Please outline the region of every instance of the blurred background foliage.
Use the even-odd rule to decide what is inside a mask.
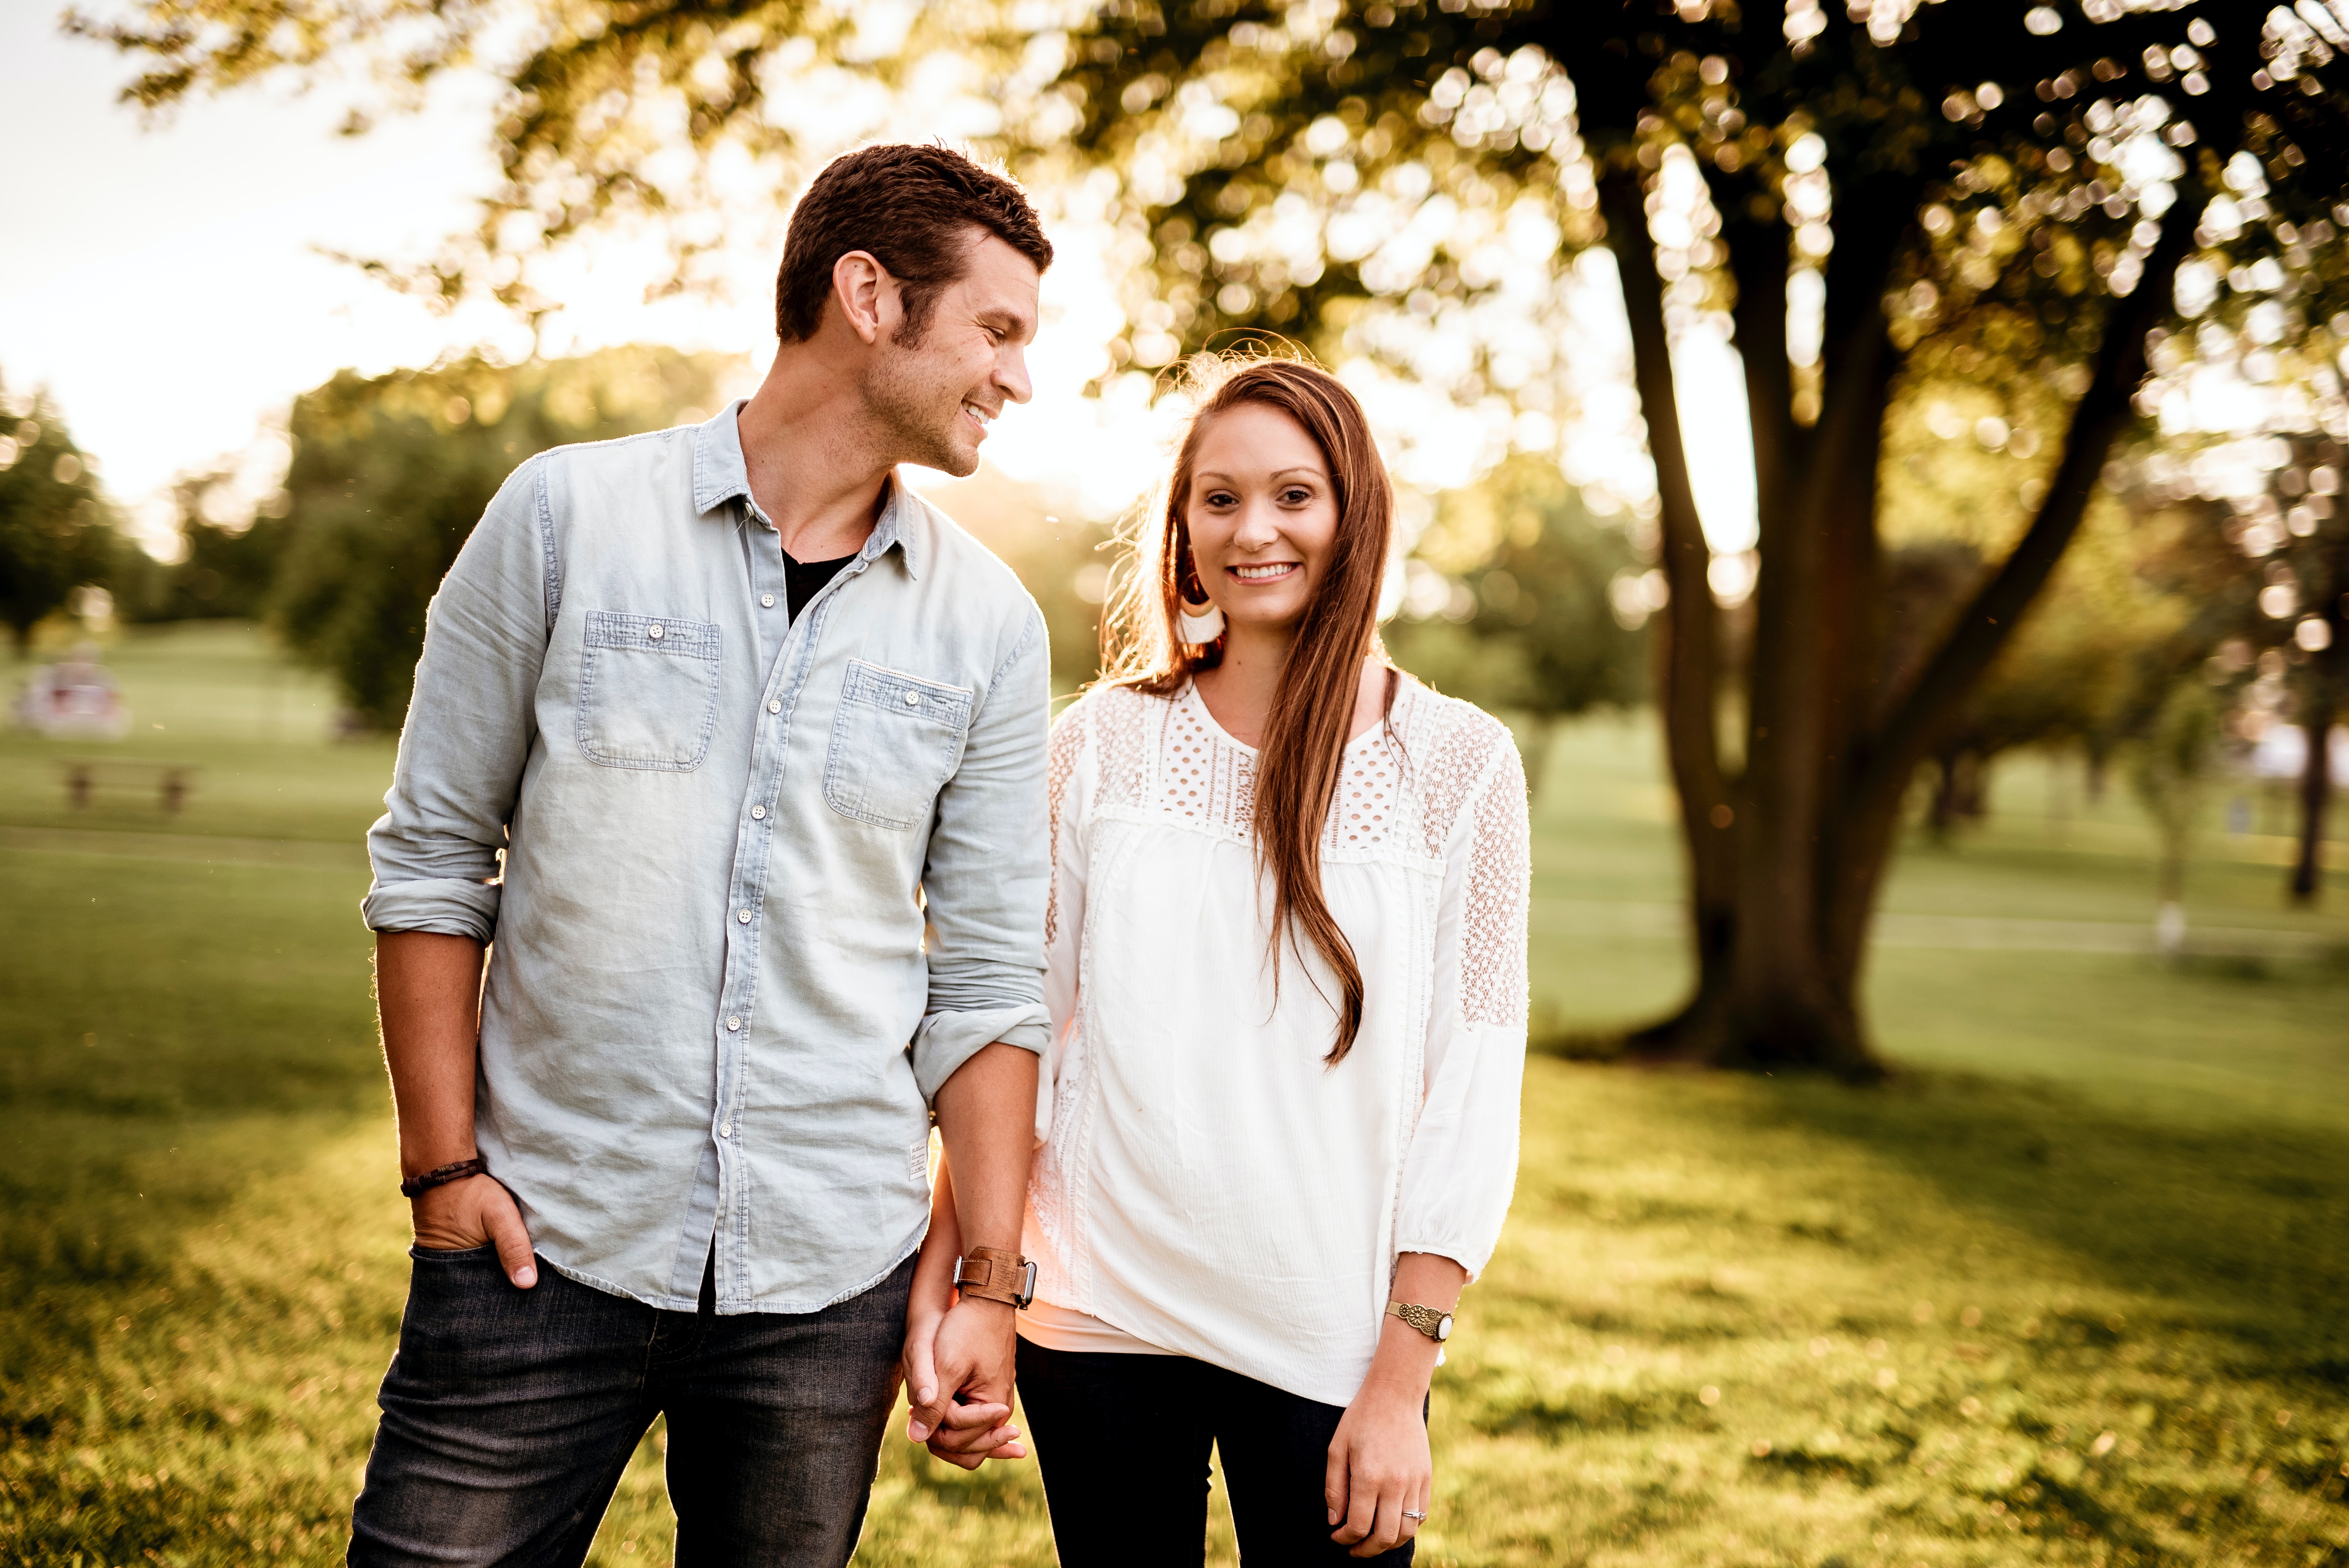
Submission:
[[[135,623],[213,618],[265,618],[302,659],[333,676],[348,727],[396,731],[405,713],[429,599],[492,493],[521,460],[555,445],[610,438],[707,418],[720,403],[720,387],[741,371],[739,357],[683,354],[664,346],[623,346],[576,358],[503,366],[476,357],[368,378],[348,371],[295,398],[283,437],[290,454],[281,485],[256,498],[240,493],[246,478],[237,464],[185,478],[175,489],[180,551],[168,565],[123,542],[91,572],[112,590],[115,614]]]
[[[98,486],[95,461],[74,442],[61,414],[41,392],[12,397],[0,381],[0,607],[19,660],[30,653],[36,626],[65,604],[77,588],[105,583],[119,547],[112,510]]]

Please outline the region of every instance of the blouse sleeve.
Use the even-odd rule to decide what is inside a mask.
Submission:
[[[1488,1263],[1512,1198],[1518,1155],[1520,1095],[1526,1039],[1527,992],[1526,950],[1530,856],[1526,791],[1522,762],[1506,730],[1496,724],[1491,759],[1461,809],[1447,842],[1445,876],[1437,925],[1437,973],[1425,1054],[1424,1099],[1403,1169],[1395,1251],[1439,1254],[1458,1262],[1474,1279]]]
[[[1049,745],[1047,777],[1051,870],[1045,920],[1045,1001],[1050,1018],[1050,1039],[1040,1062],[1034,1132],[1036,1143],[1040,1147],[1050,1135],[1057,1081],[1076,1014],[1080,939],[1084,917],[1086,871],[1082,824],[1092,789],[1087,705],[1081,704],[1066,711],[1053,726]]]

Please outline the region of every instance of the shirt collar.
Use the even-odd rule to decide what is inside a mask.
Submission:
[[[737,399],[694,430],[694,501],[698,511],[706,514],[730,500],[751,500],[737,417],[746,399]],[[858,556],[859,561],[873,561],[894,546],[899,550],[908,574],[918,579],[920,566],[916,511],[920,503],[894,469],[885,480],[880,518]]]

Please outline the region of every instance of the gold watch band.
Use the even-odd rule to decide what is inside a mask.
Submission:
[[[957,1258],[953,1284],[964,1295],[1007,1304],[1024,1310],[1033,1296],[1036,1266],[1019,1253],[1002,1249],[978,1247]]]
[[[1449,1338],[1453,1314],[1418,1304],[1390,1301],[1386,1307],[1386,1315],[1398,1318],[1426,1336],[1440,1343]]]

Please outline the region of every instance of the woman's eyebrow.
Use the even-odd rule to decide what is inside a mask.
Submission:
[[[1326,479],[1325,471],[1318,468],[1301,465],[1274,471],[1268,478],[1277,480],[1288,475],[1299,474],[1317,479]],[[1197,476],[1200,480],[1218,480],[1226,484],[1234,482],[1233,477],[1217,470],[1201,470]]]

